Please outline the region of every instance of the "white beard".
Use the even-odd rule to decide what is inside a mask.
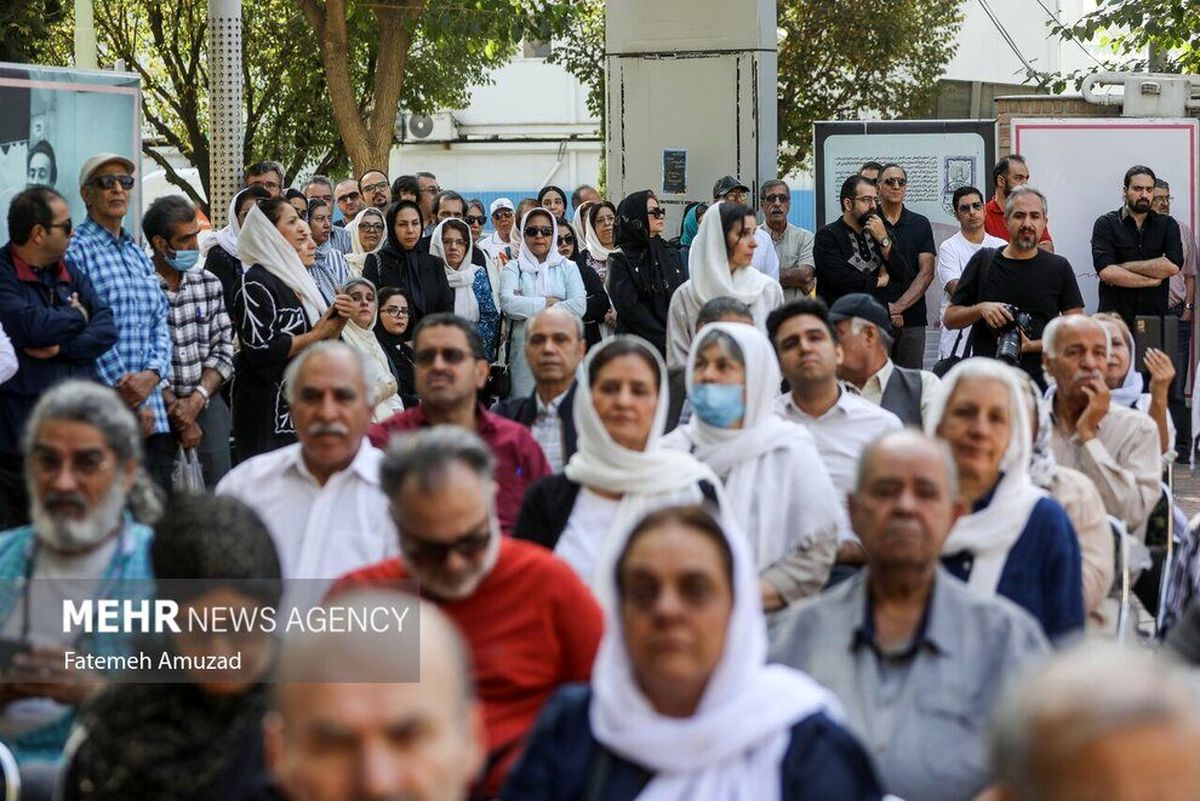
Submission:
[[[73,553],[87,550],[97,545],[107,537],[119,526],[128,495],[119,481],[115,481],[99,506],[93,509],[80,521],[54,515],[47,511],[39,498],[32,503],[31,516],[34,529],[39,539],[47,546],[64,553]]]

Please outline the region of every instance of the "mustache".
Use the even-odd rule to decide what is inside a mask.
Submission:
[[[335,435],[345,436],[349,434],[349,429],[345,424],[338,422],[324,423],[318,422],[309,427],[308,432],[309,436],[318,436],[330,434]]]
[[[1103,378],[1103,372],[1097,369],[1098,370],[1081,370],[1077,371],[1071,375],[1070,379],[1072,383],[1077,383],[1091,379],[1096,379],[1098,380]]]
[[[66,505],[73,506],[81,512],[87,512],[89,507],[86,500],[81,493],[75,492],[62,492],[50,490],[46,492],[42,499],[42,506],[45,507]]]

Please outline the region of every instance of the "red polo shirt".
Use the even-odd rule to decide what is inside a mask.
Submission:
[[[546,701],[563,684],[588,681],[603,630],[603,614],[594,597],[570,567],[542,547],[524,540],[503,539],[497,564],[468,598],[445,602],[429,598],[458,626],[471,651],[474,683],[483,702],[489,765],[483,784],[489,798],[496,798],[506,775],[519,756],[526,737]],[[357,570],[339,579],[330,594],[411,578],[399,557]]]
[[[985,233],[1001,238],[1007,242],[1010,238],[1008,227],[1004,213],[1004,209],[993,197],[985,205]],[[1039,242],[1053,241],[1047,224],[1043,232]]]
[[[526,427],[490,412],[481,404],[476,407],[476,434],[489,446],[495,460],[496,499],[498,515],[504,535],[510,536],[515,525],[526,489],[535,481],[552,473],[541,448]],[[395,415],[369,428],[368,437],[375,447],[385,449],[392,434],[417,430],[431,425],[419,406]]]

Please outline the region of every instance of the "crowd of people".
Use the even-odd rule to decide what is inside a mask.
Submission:
[[[720,177],[706,201],[688,204],[678,238],[667,239],[665,205],[648,189],[609,201],[590,185],[485,204],[441,187],[433,174],[312,177],[292,188],[276,162],[252,164],[220,230],[202,233],[197,208],[182,196],[159,197],[143,213],[140,243],[129,232],[135,164],[105,152],[86,161],[78,180],[87,215],[77,226],[57,191],[35,184],[13,198],[0,263],[0,673],[0,773],[28,799],[462,799],[1057,801],[1200,797],[1200,704],[1187,665],[1200,665],[1200,610],[1190,573],[1173,586],[1174,615],[1114,645],[1129,548],[1151,552],[1175,506],[1161,479],[1168,462],[1193,455],[1181,371],[1163,350],[1142,351],[1131,332],[1139,315],[1174,316],[1187,364],[1197,247],[1192,232],[1169,215],[1169,188],[1143,165],[1126,172],[1123,207],[1098,219],[1092,237],[1100,307],[1088,315],[1071,264],[1053,252],[1048,203],[1019,154],[996,164],[993,196],[966,185],[952,195],[960,231],[937,246],[929,219],[907,207],[904,165],[867,163],[840,186],[840,216],[814,233],[791,224],[787,182],[765,181],[756,200],[736,176]],[[149,580],[203,579],[192,592],[163,584],[161,596],[192,608],[279,606],[290,582],[322,581],[324,601],[384,602],[413,581],[420,600],[420,683],[347,681],[347,665],[399,666],[407,655],[388,637],[311,632],[285,638],[175,638],[171,649],[211,655],[235,647],[249,656],[236,678],[196,672],[180,684],[133,683],[74,667],[64,653],[120,653],[121,638],[63,634],[62,601]],[[926,364],[927,291],[935,279],[944,292],[937,365]]]

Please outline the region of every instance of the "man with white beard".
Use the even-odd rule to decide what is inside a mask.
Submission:
[[[33,409],[25,434],[25,464],[32,524],[0,533],[0,739],[16,754],[25,786],[51,782],[78,707],[103,684],[103,676],[66,667],[65,651],[112,655],[125,652],[127,641],[114,635],[63,634],[63,600],[146,597],[152,576],[149,558],[152,529],[135,521],[126,509],[131,502],[149,517],[157,512],[157,499],[141,467],[142,437],[138,421],[113,389],[91,382],[67,380],[45,393]]]

